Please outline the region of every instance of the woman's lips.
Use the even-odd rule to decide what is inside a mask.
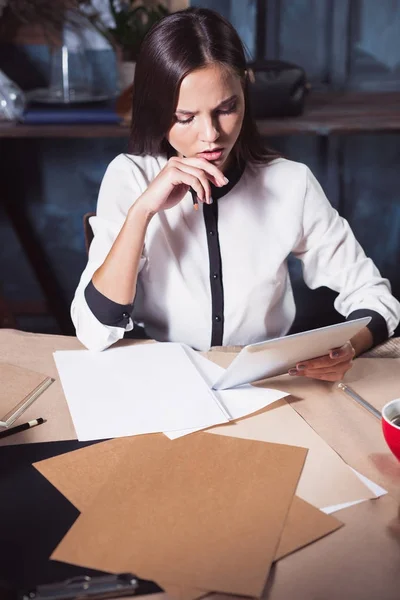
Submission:
[[[196,155],[201,158],[205,158],[207,160],[212,161],[220,159],[223,153],[223,149],[217,149],[219,150],[208,151],[200,153]]]

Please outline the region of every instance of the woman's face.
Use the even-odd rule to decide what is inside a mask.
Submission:
[[[240,78],[234,73],[220,65],[214,64],[190,73],[182,80],[180,88],[178,101],[173,124],[167,136],[167,140],[180,156],[205,158],[222,170],[226,169],[229,155],[237,140],[242,126],[244,111],[244,97]]]

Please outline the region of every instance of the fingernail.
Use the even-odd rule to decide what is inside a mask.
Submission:
[[[339,356],[339,352],[335,351],[331,353],[331,357],[334,358],[340,357]]]
[[[228,180],[225,176],[223,179],[225,185],[229,183],[229,178]]]
[[[293,368],[294,369],[291,369],[288,371],[289,375],[293,376],[297,375],[297,370]]]
[[[297,370],[303,370],[307,367],[303,364],[299,364],[298,366],[297,364]]]

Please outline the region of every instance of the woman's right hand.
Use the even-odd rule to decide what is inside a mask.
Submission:
[[[196,192],[199,202],[211,203],[211,193],[210,182],[219,187],[226,185],[228,181],[223,174],[222,171],[210,162],[202,158],[188,158],[172,157],[151,183],[144,193],[140,197],[134,205],[143,207],[151,216],[160,211],[171,208],[180,202],[186,194],[190,187]]]

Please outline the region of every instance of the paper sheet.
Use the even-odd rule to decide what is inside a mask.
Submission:
[[[370,490],[375,498],[378,498],[388,493],[386,490],[379,485],[373,482],[365,476],[360,473],[353,468],[349,467],[356,475]],[[365,500],[361,499],[355,501],[343,503],[326,507],[321,510],[326,514],[332,514],[349,507],[360,503]]]
[[[54,559],[113,572],[134,571],[143,579],[178,582],[183,586],[241,594],[260,596],[282,532],[306,454],[304,449],[197,433],[171,442],[163,436],[143,436],[126,439],[128,450],[89,509],[81,515],[52,555]]]
[[[344,462],[308,424],[282,399],[268,407],[256,415],[248,417],[237,422],[219,426],[209,430],[210,434],[230,436],[292,445],[309,448],[305,466],[296,493],[303,499],[321,509],[346,502],[351,502],[375,497],[369,488],[363,483],[359,479]]]
[[[275,389],[261,388],[247,384],[236,388],[218,391],[212,391],[226,409],[232,419],[238,419],[256,412],[289,394]],[[224,372],[223,368],[204,357],[185,345],[185,350],[192,361],[210,387],[211,388],[213,384],[220,376]],[[180,431],[164,432],[169,439],[174,439],[197,431],[200,429],[188,429]]]
[[[47,459],[34,464],[35,468],[71,502],[81,512],[87,510],[99,493],[102,487],[113,472],[124,454],[125,438],[111,440]],[[274,559],[277,560],[325,536],[341,527],[342,523],[332,516],[328,516],[299,498],[295,496],[291,505],[281,538]],[[208,591],[184,588],[178,585],[173,585],[168,581],[160,581],[156,582],[167,592],[168,596],[177,600],[191,600],[202,596]]]
[[[37,462],[33,466],[75,506],[80,512],[84,512],[89,508],[125,454],[126,441],[123,437],[93,445]],[[334,519],[329,520],[322,517],[320,511],[305,501],[295,496],[289,511],[283,534],[275,555],[276,560],[325,535],[341,526],[340,520]]]
[[[291,405],[311,426],[343,459],[347,463],[374,482],[386,489],[397,498],[399,494],[398,478],[394,477],[384,468],[392,456],[383,436],[380,422],[361,406],[337,388],[336,384],[299,377],[281,376],[264,381],[261,385],[285,391],[291,395],[289,401]],[[400,359],[357,358],[351,370],[347,372],[343,381],[380,411],[384,404],[400,395]]]
[[[86,351],[67,351],[55,352],[54,356],[77,435],[80,441],[193,428],[201,428],[229,421],[229,416],[189,358],[180,344],[162,343],[114,348],[101,353]]]

